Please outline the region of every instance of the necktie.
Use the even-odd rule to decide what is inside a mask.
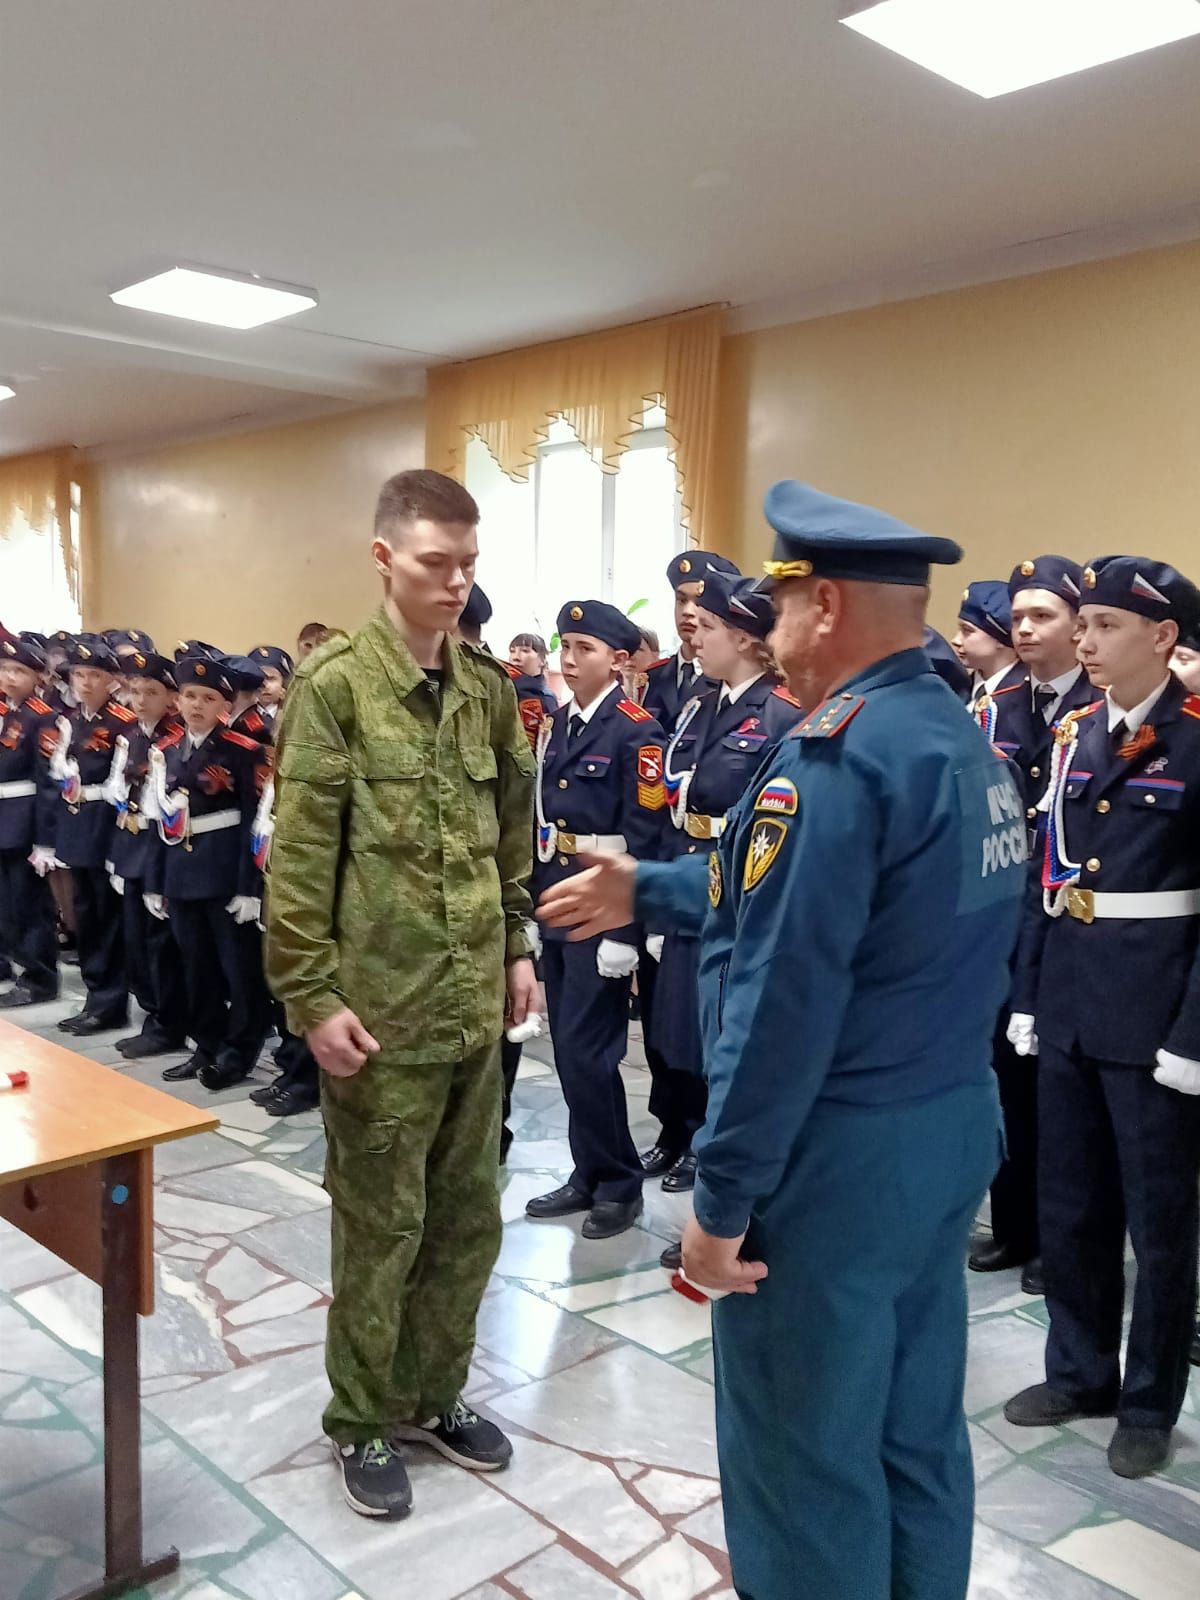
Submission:
[[[723,711],[730,702],[729,692],[727,687],[722,687],[719,695],[718,704],[718,714]]]
[[[576,713],[571,715],[569,722],[569,742],[573,743],[581,736],[586,725],[583,718],[580,714]]]
[[[1051,684],[1041,684],[1034,689],[1034,704],[1036,709],[1040,714],[1044,722],[1049,723],[1051,707],[1058,698],[1058,693]]]
[[[1122,718],[1112,729],[1110,733],[1110,741],[1114,749],[1119,751],[1127,738],[1128,731],[1126,721]]]

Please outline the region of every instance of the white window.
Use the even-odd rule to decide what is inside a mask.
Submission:
[[[65,569],[58,528],[52,514],[41,528],[32,526],[17,514],[7,528],[0,529],[0,621],[11,631],[33,630],[48,633],[64,628],[77,632],[82,623],[78,603],[72,596]],[[79,487],[72,483],[70,513],[73,547],[79,550]]]
[[[651,406],[615,473],[606,473],[564,420],[555,419],[526,482],[515,482],[504,474],[479,439],[468,441],[465,482],[481,508],[478,580],[491,601],[495,612],[483,635],[495,653],[506,658],[509,640],[519,632],[534,632],[551,642],[559,609],[571,599],[606,599],[658,634],[663,653],[674,650],[673,597],[665,575],[668,563],[687,543],[663,408]]]

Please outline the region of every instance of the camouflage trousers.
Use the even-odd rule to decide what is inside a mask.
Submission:
[[[449,1409],[465,1384],[474,1347],[477,1312],[501,1244],[498,1162],[501,1115],[501,1078],[498,1043],[455,1063],[390,1064],[386,1047],[352,1078],[338,1079],[322,1073],[322,1102],[328,1141],[325,1186],[332,1202],[332,1304],[328,1315],[326,1364],[333,1395],[324,1417],[325,1432],[340,1443],[363,1443],[401,1422],[423,1422]]]

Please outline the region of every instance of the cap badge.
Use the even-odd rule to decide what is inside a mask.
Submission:
[[[86,646],[80,646],[78,652],[81,659],[86,660],[91,659],[91,652]]]
[[[146,667],[146,658],[140,653],[135,653],[133,658],[136,666],[140,669]]]
[[[1020,571],[1021,575],[1028,578],[1034,576],[1036,569],[1035,563],[1030,560],[1024,560],[1020,566]]]
[[[206,667],[203,662],[196,664],[195,671],[197,677],[201,677],[206,675]]]
[[[691,560],[685,557],[680,562],[680,569],[681,573],[686,574],[690,573],[692,569],[692,565]]]
[[[1083,569],[1083,581],[1086,588],[1093,589],[1097,587],[1097,576],[1093,568],[1089,566]]]
[[[572,605],[569,615],[573,621],[578,621],[582,620],[584,614],[581,606],[577,605]]]

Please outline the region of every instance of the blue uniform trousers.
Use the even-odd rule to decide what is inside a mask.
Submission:
[[[556,1065],[569,1116],[569,1139],[574,1167],[569,1183],[593,1201],[631,1202],[641,1195],[643,1173],[629,1128],[624,1084],[618,1069],[626,1048],[631,978],[604,979],[595,970],[599,938],[580,943],[546,940],[541,958]]]
[[[1169,1429],[1177,1422],[1186,1390],[1196,1291],[1200,1164],[1200,1100],[1155,1083],[1151,1068],[1102,1062],[1041,1043],[1038,1070],[1042,1138],[1039,1171],[1044,1267],[1051,1324],[1046,1353],[1046,1381],[1061,1393],[1084,1400],[1119,1401],[1119,1418],[1128,1425]],[[1125,1239],[1128,1227],[1138,1265],[1123,1384],[1120,1359],[1125,1290]]]
[[[806,1123],[779,1189],[756,1213],[743,1253],[767,1263],[770,1274],[754,1296],[730,1296],[714,1306],[717,1424],[727,1534],[738,1596],[750,1600],[964,1600],[969,1580],[974,1492],[972,1461],[962,1405],[967,1329],[963,1255],[973,1221],[1000,1157],[999,1110],[994,1081],[907,1103],[867,1106],[819,1102]]]

